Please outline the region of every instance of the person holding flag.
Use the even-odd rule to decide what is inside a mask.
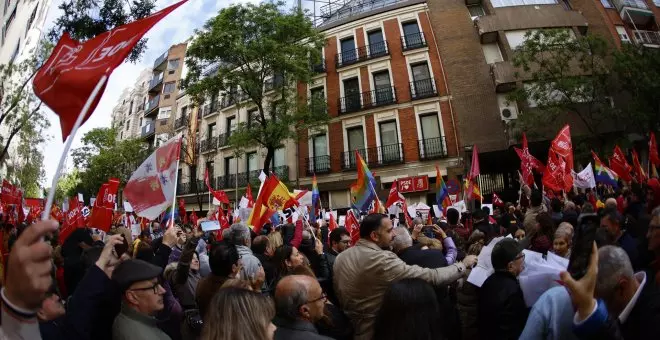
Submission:
[[[442,176],[440,170],[436,165],[436,198],[435,196],[437,206],[442,208],[443,214],[447,215],[446,214],[446,209],[452,204],[449,197],[449,193]]]

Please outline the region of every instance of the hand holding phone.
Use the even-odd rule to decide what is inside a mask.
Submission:
[[[117,244],[114,246],[115,252],[118,258],[122,256],[128,249],[128,243],[124,235],[123,234],[119,234],[121,235],[122,242]]]

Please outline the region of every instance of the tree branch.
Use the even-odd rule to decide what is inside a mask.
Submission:
[[[0,154],[0,162],[3,162],[8,152],[9,147],[12,141],[16,134],[20,131],[30,118],[32,118],[39,110],[41,106],[42,102],[40,102],[34,110],[26,117],[20,123],[20,124],[11,130],[9,137],[1,153]]]
[[[2,123],[12,110],[16,108],[16,107],[20,101],[20,99],[16,100],[13,100],[10,105],[0,116],[0,126]],[[27,78],[17,90],[19,93],[23,91],[25,87],[38,71],[39,69],[40,68],[35,68],[35,69],[31,75]],[[41,104],[40,102],[39,107]]]

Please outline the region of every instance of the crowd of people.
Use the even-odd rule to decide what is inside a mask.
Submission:
[[[485,207],[466,214],[449,207],[444,217],[427,226],[419,217],[407,225],[394,216],[374,212],[361,218],[358,241],[342,226],[330,230],[326,222],[311,224],[306,221],[263,226],[260,236],[245,224],[235,223],[220,232],[203,232],[198,226],[175,223],[166,228],[155,221],[133,240],[129,229],[115,225],[105,236],[82,227],[71,234],[60,247],[57,241],[57,222],[43,221],[14,230],[1,295],[2,302],[0,339],[93,339],[134,340],[167,339],[240,340],[357,339],[362,340],[417,339],[660,339],[660,243],[660,183],[653,178],[646,184],[607,191],[596,204],[593,191],[553,197],[528,188],[523,205],[506,204],[492,213]],[[560,285],[545,291],[531,307],[527,305],[518,278],[525,269],[525,249],[570,259],[577,245],[575,234],[586,228],[596,228],[596,237],[584,276],[579,278],[562,271]],[[484,247],[493,242],[490,260],[494,272],[479,287],[466,281]]]

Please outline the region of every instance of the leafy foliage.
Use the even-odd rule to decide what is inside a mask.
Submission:
[[[116,141],[116,130],[112,128],[96,128],[85,134],[82,139],[83,146],[73,150],[72,155],[75,166],[80,170],[79,176],[80,182],[75,188],[86,197],[95,195],[102,184],[112,177],[117,178],[123,183],[127,181],[133,172],[149,154],[146,144],[141,140],[135,139]]]
[[[145,17],[151,14],[155,6],[155,0],[132,0],[128,1],[116,0],[66,0],[57,7],[64,13],[55,20],[53,28],[48,33],[48,37],[52,42],[56,42],[64,32],[68,32],[72,38],[81,41],[85,41],[116,27]],[[136,45],[127,59],[133,62],[139,61],[141,56],[146,49],[146,45],[147,39],[143,38]]]
[[[545,135],[554,131],[566,122],[560,116],[568,113],[576,117],[584,124],[592,137],[600,138],[602,124],[612,117],[611,97],[611,76],[609,59],[613,50],[603,38],[592,35],[574,37],[566,29],[548,29],[527,33],[525,42],[514,52],[513,63],[520,71],[516,73],[516,78],[528,80],[523,86],[516,89],[509,96],[509,100],[535,102],[537,106],[521,115],[516,123],[522,130]]]
[[[282,3],[263,3],[258,5],[251,4],[230,6],[220,11],[219,15],[209,20],[197,34],[196,39],[188,46],[186,63],[190,69],[184,85],[197,104],[203,104],[208,97],[212,103],[217,102],[218,93],[223,93],[226,101],[230,97],[239,102],[237,105],[257,109],[246,122],[241,122],[232,133],[229,143],[238,155],[250,147],[259,146],[267,150],[263,168],[269,169],[275,151],[284,141],[297,137],[298,131],[323,125],[329,120],[326,110],[310,110],[308,103],[297,96],[297,83],[307,83],[313,75],[310,64],[319,62],[321,49],[324,43],[324,36],[315,29],[305,14],[297,10],[285,11]]]
[[[81,182],[80,178],[80,174],[77,169],[73,169],[73,171],[69,173],[63,174],[58,181],[55,196],[55,201],[62,202],[72,196],[76,195],[76,189]],[[47,191],[45,193],[47,196]]]

